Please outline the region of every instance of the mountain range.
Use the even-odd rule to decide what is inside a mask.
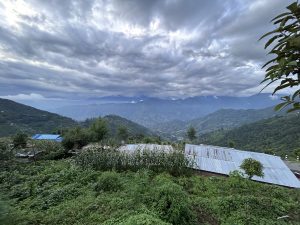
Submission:
[[[9,100],[0,98],[0,137],[15,135],[16,133],[21,132],[31,135],[35,133],[56,133],[61,130],[70,128],[76,126],[85,126],[92,122],[92,120],[86,121],[81,123],[69,118],[53,113],[41,110],[22,104]],[[102,118],[107,122],[107,125],[111,136],[117,135],[116,134],[118,127],[122,126],[126,127],[130,135],[146,135],[154,136],[154,133],[148,129],[138,124],[124,118],[118,116],[112,115],[108,115]]]
[[[183,99],[169,99],[147,98],[144,97],[130,98],[130,102],[126,101],[120,101],[121,103],[88,104],[86,105],[74,105],[56,108],[51,110],[52,112],[78,120],[84,120],[88,118],[103,116],[111,114],[117,115],[133,121],[151,129],[155,129],[157,125],[174,120],[186,121],[202,117],[221,109],[259,109],[275,105],[279,102],[279,100],[270,98],[270,94],[259,94],[247,97],[231,97],[225,96],[221,97],[211,96],[202,96]]]
[[[45,111],[34,108],[23,104],[17,103],[13,101],[5,99],[0,99],[0,136],[7,136],[16,134],[18,132],[23,132],[29,134],[39,133],[48,132],[46,133],[56,132],[67,127],[71,127],[77,125],[77,122],[69,118]]]
[[[163,135],[166,134],[173,139],[182,139],[186,136],[186,132],[189,127],[194,127],[196,130],[198,135],[221,129],[227,130],[236,127],[246,124],[273,117],[277,115],[281,115],[284,113],[283,111],[279,112],[274,111],[274,107],[267,107],[269,108],[259,109],[222,109],[202,117],[187,121],[175,120],[164,123],[158,124],[156,126],[153,130]]]

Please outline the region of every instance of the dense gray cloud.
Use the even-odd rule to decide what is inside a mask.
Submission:
[[[263,77],[261,66],[267,58],[262,42],[257,41],[260,36],[272,28],[269,22],[272,17],[281,12],[290,1],[274,0],[255,0],[251,1],[235,0],[229,1],[159,0],[118,0],[112,1],[62,0],[25,0],[5,0],[0,3],[0,13],[2,17],[0,23],[0,96],[18,100],[22,99],[45,100],[71,99],[76,100],[112,95],[122,95],[126,96],[143,95],[162,97],[184,97],[202,95],[225,95],[238,96],[256,94],[260,89],[259,84]]]

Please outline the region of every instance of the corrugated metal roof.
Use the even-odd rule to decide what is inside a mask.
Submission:
[[[143,150],[152,151],[156,151],[169,152],[173,151],[173,147],[171,145],[167,145],[149,144],[127,144],[122,146],[117,150],[127,152],[129,153],[134,152],[139,150],[140,151],[145,151]]]
[[[258,181],[274,184],[285,186],[289,187],[300,188],[300,181],[296,177],[281,159],[280,157],[261,153],[245,151],[238,150],[231,148],[220,147],[216,146],[202,145],[195,145],[185,144],[185,154],[189,157],[194,159],[195,161],[194,169],[197,169],[210,172],[228,175],[231,171],[238,170],[244,172],[239,168],[243,160],[247,158],[252,158],[259,161],[263,164],[264,168],[264,176],[263,178],[255,176],[251,179]]]
[[[62,141],[62,137],[60,135],[48,134],[36,134],[32,136],[32,139],[37,140],[49,140],[58,141]]]

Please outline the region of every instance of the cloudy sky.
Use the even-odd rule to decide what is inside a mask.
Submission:
[[[274,16],[283,11],[291,1],[287,0],[232,0],[228,1],[220,0],[115,0],[111,1],[83,0],[1,0],[0,5],[0,96],[16,100],[52,102],[61,100],[78,101],[112,95],[133,96],[143,95],[157,97],[185,97],[203,95],[242,96],[256,94],[261,90],[258,86],[264,75],[261,66],[267,59],[266,52],[263,48],[264,42],[257,42],[260,36],[273,28],[269,22]]]

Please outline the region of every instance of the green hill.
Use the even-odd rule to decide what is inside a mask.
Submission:
[[[246,110],[242,109],[225,109],[219,110],[206,116],[184,122],[185,121],[174,121],[166,123],[158,124],[155,130],[159,132],[168,134],[174,137],[185,137],[187,129],[192,126],[196,129],[198,134],[202,134],[214,131],[220,129],[226,129],[226,130],[246,124],[276,116],[280,113],[274,111],[273,107],[262,109],[250,109]]]
[[[119,127],[123,126],[127,128],[129,134],[133,136],[139,135],[152,136],[155,134],[149,129],[132,121],[119,116],[113,115],[108,115],[102,118],[106,121],[107,121],[108,126],[111,133],[111,135],[115,136],[117,134],[118,130]]]
[[[44,111],[9,100],[5,99],[0,99],[0,137],[13,135],[18,132],[24,132],[28,134],[40,133],[47,132],[53,132],[73,126],[77,124],[75,121],[69,118],[61,116],[57,114],[51,113]]]
[[[289,114],[291,115],[280,116],[276,116],[276,117],[258,121],[254,123],[243,125],[243,126],[226,131],[227,130],[220,130],[205,134],[199,137],[199,142],[202,143],[223,146],[229,146],[230,141],[234,146],[236,148],[241,149],[274,153],[282,155],[287,154],[291,154],[295,150],[300,148],[300,118],[298,114]]]
[[[106,122],[111,136],[116,136],[118,131],[118,128],[121,127],[126,127],[128,131],[128,133],[132,136],[140,135],[149,136],[154,136],[154,133],[149,129],[141,125],[119,116],[115,115],[106,115],[108,116],[104,116],[103,118]],[[81,123],[84,127],[86,127],[90,126],[95,119],[89,119]]]

